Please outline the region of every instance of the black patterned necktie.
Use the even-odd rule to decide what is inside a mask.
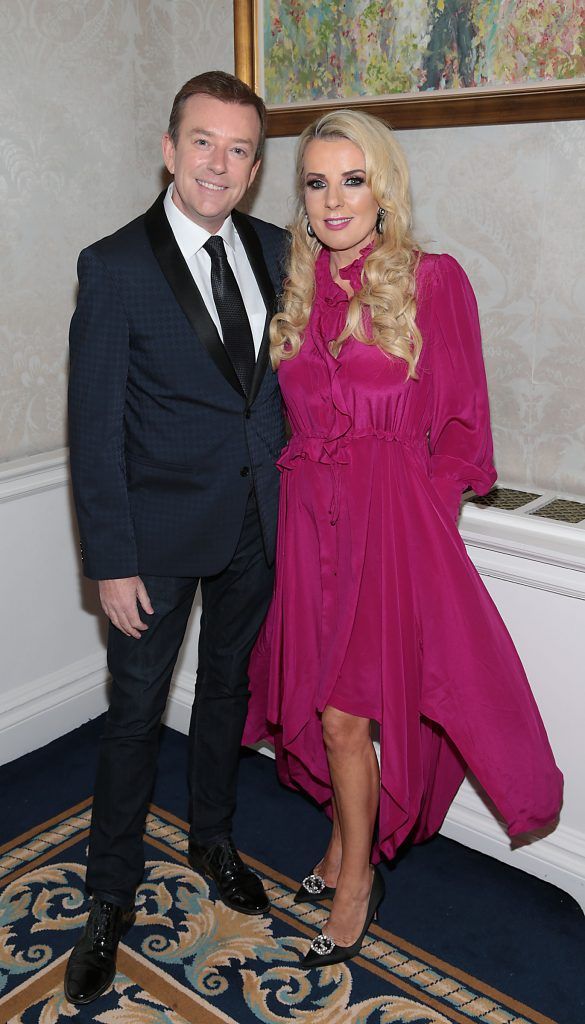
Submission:
[[[249,396],[255,365],[255,349],[250,325],[240,290],[233,272],[228,262],[223,237],[212,234],[204,246],[211,259],[211,287],[223,334],[223,342],[245,394]]]

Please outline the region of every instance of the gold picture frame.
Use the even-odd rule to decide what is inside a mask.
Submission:
[[[465,89],[449,92],[434,92],[330,101],[282,107],[268,107],[268,136],[296,136],[307,124],[326,111],[341,106],[358,108],[381,118],[397,129],[407,129],[581,119],[585,116],[585,83],[582,79],[571,82],[555,80],[549,82],[519,87]],[[256,0],[234,0],[234,43],[236,75],[257,90],[260,80],[258,58],[258,16]]]

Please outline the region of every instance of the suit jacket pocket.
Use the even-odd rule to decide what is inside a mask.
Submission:
[[[171,464],[126,455],[127,487],[132,511],[136,514],[144,514],[147,510],[154,515],[161,506],[178,508],[199,501],[206,484],[205,475],[197,467]]]
[[[134,463],[157,470],[173,472],[188,473],[193,473],[197,467],[193,465],[188,465],[171,463],[164,461],[153,460],[142,456],[138,456],[126,451],[126,462]]]

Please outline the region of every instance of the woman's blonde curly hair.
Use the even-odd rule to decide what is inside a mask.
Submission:
[[[272,365],[276,368],[282,360],[291,359],[299,352],[315,295],[315,264],[322,247],[317,238],[308,237],[304,195],[304,154],[308,143],[314,139],[349,140],[360,148],[365,158],[366,181],[379,207],[386,211],[378,244],[366,258],[362,275],[362,289],[350,300],[345,328],[331,344],[332,353],[337,356],[345,340],[351,336],[365,344],[376,345],[388,354],[402,358],[407,364],[407,377],[416,377],[416,367],[422,344],[420,333],[416,325],[415,273],[420,251],[411,234],[411,210],[408,169],[405,157],[390,128],[378,118],[354,110],[337,110],[323,115],[304,130],[298,142],[296,169],[296,212],[290,228],[291,238],[287,277],[279,311],[272,320],[270,329]],[[370,307],[373,336],[365,335],[362,319],[362,307]]]

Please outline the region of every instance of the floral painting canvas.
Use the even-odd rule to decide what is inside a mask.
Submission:
[[[585,77],[585,0],[385,0],[260,0],[261,62],[264,72],[263,92],[270,105],[375,96],[480,87],[499,87]]]

